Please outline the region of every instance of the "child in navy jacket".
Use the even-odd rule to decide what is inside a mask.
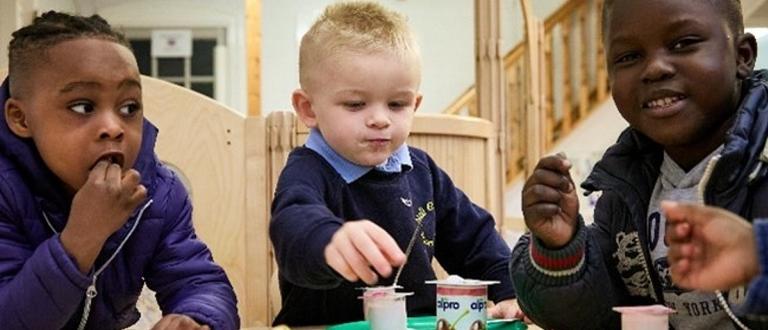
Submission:
[[[612,96],[620,113],[630,125],[604,154],[582,186],[588,192],[601,192],[594,211],[594,224],[586,225],[579,214],[576,190],[569,174],[571,162],[558,155],[542,158],[523,188],[523,213],[530,233],[522,237],[515,247],[511,261],[511,273],[521,307],[532,320],[544,328],[566,329],[606,329],[619,327],[619,315],[611,307],[629,305],[664,304],[677,311],[669,317],[671,327],[677,329],[731,329],[752,321],[736,318],[731,306],[740,303],[744,296],[743,288],[720,293],[682,288],[670,277],[666,220],[660,206],[662,199],[720,206],[749,219],[768,217],[768,189],[765,142],[768,135],[768,92],[765,72],[752,72],[757,51],[755,37],[744,31],[739,0],[705,1],[673,0],[608,0],[603,6],[603,35]]]
[[[277,185],[272,211],[270,233],[277,257],[283,306],[274,324],[315,325],[361,320],[363,316],[360,288],[369,285],[392,285],[394,267],[405,267],[398,283],[406,291],[416,293],[406,301],[409,315],[435,315],[435,286],[423,283],[436,277],[430,265],[434,256],[448,272],[468,278],[501,281],[490,289],[490,298],[498,303],[490,312],[496,317],[514,317],[517,310],[506,264],[510,251],[496,230],[491,215],[471,202],[425,152],[405,144],[414,114],[420,103],[420,59],[416,44],[402,16],[369,2],[330,5],[302,40],[299,63],[301,88],[293,93],[293,105],[299,117],[311,130],[307,143],[291,153]],[[406,263],[403,251],[417,227],[423,228]]]

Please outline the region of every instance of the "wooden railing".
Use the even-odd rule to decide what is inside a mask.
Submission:
[[[600,13],[603,0],[569,0],[543,22],[544,33],[541,41],[543,62],[542,69],[533,79],[540,79],[539,84],[542,90],[543,100],[536,110],[539,114],[544,149],[548,150],[561,139],[569,134],[591,111],[604,102],[608,95],[607,73],[605,69],[605,56],[601,41],[600,20]],[[503,141],[506,152],[506,181],[509,183],[525,170],[527,149],[530,145],[527,135],[525,116],[526,103],[531,90],[527,76],[530,72],[527,45],[524,40],[506,54],[504,58],[506,85],[505,95],[506,141]],[[472,116],[477,116],[477,99],[475,87],[471,87],[443,112],[447,113]]]

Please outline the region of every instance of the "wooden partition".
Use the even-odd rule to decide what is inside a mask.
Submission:
[[[235,289],[242,326],[269,325],[266,300],[268,289],[268,274],[262,270],[267,261],[268,239],[264,197],[267,189],[257,189],[264,186],[264,134],[252,134],[254,129],[263,131],[263,119],[249,118],[215,101],[187,89],[145,75],[142,79],[145,116],[160,129],[156,151],[161,160],[177,172],[187,184],[193,205],[193,221],[197,234],[211,248],[215,261],[224,268]]]

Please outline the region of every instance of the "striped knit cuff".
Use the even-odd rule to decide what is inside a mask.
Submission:
[[[532,237],[529,249],[529,257],[532,266],[539,272],[552,277],[564,277],[574,275],[582,269],[585,261],[585,244],[587,233],[585,226],[580,221],[574,237],[570,242],[560,249],[554,250],[546,248],[538,238]]]

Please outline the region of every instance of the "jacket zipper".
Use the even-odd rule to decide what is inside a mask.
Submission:
[[[698,189],[699,198],[702,205],[706,205],[705,198],[705,194],[707,185],[711,177],[715,167],[721,156],[720,154],[714,156],[709,162],[706,167],[701,180],[700,181]],[[717,298],[718,302],[732,321],[740,328],[744,330],[749,330],[749,328],[740,321],[735,315],[728,304],[720,290],[715,291]]]
[[[125,244],[133,234],[139,223],[145,210],[154,202],[151,198],[148,202],[144,204],[136,216],[136,220],[128,233],[105,263],[96,271],[92,274],[92,281],[86,290],[84,305],[82,316],[77,329],[79,330],[83,330],[87,324],[91,306],[93,300],[98,294],[96,287],[96,283],[99,276],[113,260],[122,249]],[[42,212],[43,217],[49,227],[55,234],[59,234],[52,225],[45,212]]]

